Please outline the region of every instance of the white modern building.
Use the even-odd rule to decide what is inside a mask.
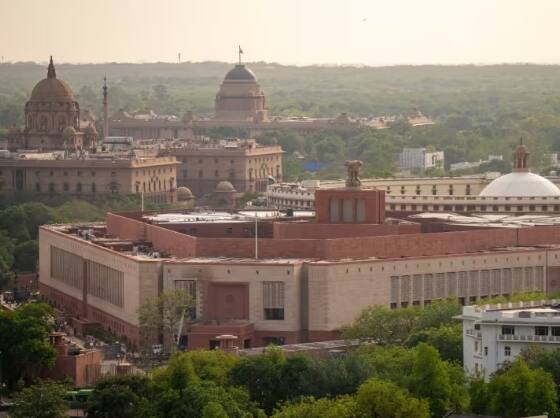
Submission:
[[[487,380],[506,362],[511,362],[525,349],[531,344],[535,344],[545,348],[560,348],[560,300],[538,301],[479,306],[467,306],[463,307],[462,315],[458,317],[463,321],[463,355],[465,371],[469,374],[483,373]]]
[[[399,165],[402,170],[419,169],[423,170],[431,168],[443,168],[444,164],[444,151],[429,151],[425,148],[404,148],[399,155]]]

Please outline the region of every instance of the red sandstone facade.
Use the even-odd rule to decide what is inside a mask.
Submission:
[[[86,240],[79,236],[79,227],[42,227],[40,240],[41,290],[45,297],[72,314],[100,324],[128,338],[130,344],[138,345],[140,336],[136,312],[142,302],[157,295],[161,289],[187,289],[196,301],[195,315],[183,328],[182,341],[188,348],[212,348],[218,344],[217,335],[233,334],[239,346],[245,347],[314,341],[336,338],[341,327],[352,322],[362,309],[370,305],[383,305],[392,307],[423,306],[434,300],[453,297],[465,304],[482,298],[525,291],[552,291],[560,288],[560,226],[472,229],[445,224],[389,223],[384,223],[384,191],[353,188],[322,190],[317,195],[318,209],[316,219],[263,219],[257,223],[259,239],[255,240],[255,222],[241,221],[156,223],[138,214],[107,214],[106,224]],[[61,264],[83,268],[83,272],[70,277],[60,273]],[[100,292],[97,274],[101,270],[112,278]],[[151,256],[142,253],[137,248],[149,248]]]

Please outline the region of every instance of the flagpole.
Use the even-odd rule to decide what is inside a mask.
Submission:
[[[258,222],[257,211],[255,211],[255,259],[258,260]]]

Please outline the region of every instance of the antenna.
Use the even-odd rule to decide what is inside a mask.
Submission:
[[[181,54],[179,51],[178,56],[178,63],[181,63]]]

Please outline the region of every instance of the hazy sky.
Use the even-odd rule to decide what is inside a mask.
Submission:
[[[535,62],[542,63],[560,63],[560,0],[230,0],[0,0],[0,53],[6,61],[34,60],[45,61],[51,53],[58,62],[148,62],[157,61],[176,62],[179,51],[183,61],[215,60],[232,62],[237,59],[237,45],[241,43],[246,61],[263,61],[302,65],[314,63],[382,65],[386,64]]]

